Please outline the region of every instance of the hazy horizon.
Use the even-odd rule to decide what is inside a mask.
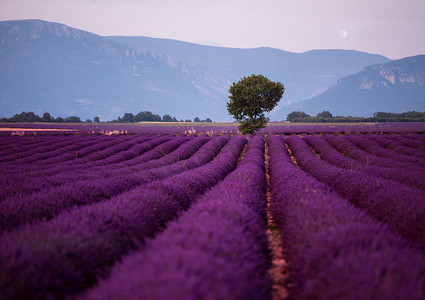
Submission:
[[[234,0],[227,1],[221,0],[212,2],[199,0],[184,0],[177,2],[169,0],[159,0],[154,2],[130,0],[35,0],[0,0],[0,21],[30,19],[40,19],[45,21],[56,22],[103,36],[140,36],[178,40],[192,43],[235,48],[269,47],[297,53],[317,49],[341,49],[354,50],[383,55],[391,59],[398,59],[415,55],[425,54],[425,42],[422,31],[425,26],[425,19],[422,12],[425,11],[425,1],[419,0],[273,0],[254,0],[250,1]]]

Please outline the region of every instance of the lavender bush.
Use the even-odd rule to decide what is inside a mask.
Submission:
[[[49,132],[0,132],[0,299],[115,299],[119,298],[176,299],[269,299],[273,297],[268,271],[271,259],[266,234],[266,183],[265,165],[269,165],[271,212],[283,239],[283,254],[288,263],[289,275],[286,286],[290,299],[421,299],[425,293],[425,252],[424,159],[425,141],[420,124],[400,124],[308,126],[297,125],[269,126],[264,132],[282,132],[280,136],[268,135],[266,153],[263,135],[231,136],[213,126],[191,127],[184,135],[181,127],[110,124],[81,125],[77,131]],[[227,133],[235,134],[235,126],[229,126]],[[35,124],[19,126],[45,126]]]
[[[418,167],[414,164],[396,160],[389,158],[382,157],[374,155],[366,151],[361,149],[357,146],[351,141],[341,136],[328,135],[324,135],[324,137],[333,147],[346,156],[360,161],[367,165],[374,165],[378,166],[391,168],[392,167],[413,169],[417,171],[424,171],[425,169]]]
[[[333,191],[329,187],[295,166],[291,160],[283,143],[276,136],[268,136],[269,158],[273,216],[281,229],[285,256],[290,266],[289,289],[289,299],[421,299],[425,292],[425,258],[421,253],[413,248],[404,240],[392,232],[385,226],[352,205]]]
[[[6,179],[2,184],[5,188],[0,195],[0,200],[8,196],[5,192],[11,192],[13,196],[17,194],[21,195],[27,193],[43,190],[50,185],[55,186],[61,185],[68,182],[74,182],[78,180],[87,180],[91,174],[95,173],[96,169],[93,169],[93,165],[94,155],[98,159],[102,160],[109,155],[114,156],[115,152],[108,149],[100,151],[95,151],[90,147],[91,154],[84,157],[88,163],[84,163],[80,160],[74,168],[72,163],[54,164],[52,168],[49,164],[46,169],[43,164],[31,165],[25,164],[25,168],[18,167],[14,170],[5,170]],[[151,149],[145,153],[140,153],[136,159],[140,162],[146,162],[150,160],[159,158],[168,152],[172,151],[182,143],[189,140],[186,138],[175,138],[176,141],[165,140],[167,145],[160,147],[164,140],[160,140],[155,143],[148,142],[144,148]],[[101,173],[103,178],[113,171],[110,164],[104,165],[100,164],[103,167],[97,168],[98,174]],[[35,176],[29,177],[25,172],[32,172]],[[152,144],[157,146],[151,150]],[[100,177],[95,174],[90,177]],[[32,169],[41,169],[34,172]],[[10,187],[14,189],[10,191]]]
[[[408,144],[408,145],[412,145],[412,147],[406,146],[402,143],[401,142],[391,138],[392,136],[382,136],[367,135],[366,137],[376,142],[382,146],[386,148],[388,148],[397,152],[401,154],[415,157],[420,158],[423,160],[425,159],[425,153],[423,153],[423,151],[413,148],[418,145],[412,141],[408,139],[403,139],[401,140]]]
[[[357,135],[349,135],[345,137],[345,138],[353,142],[357,146],[362,149],[377,156],[388,158],[394,160],[400,161],[411,164],[414,164],[420,167],[425,168],[425,161],[419,158],[411,157],[407,155],[403,155],[392,150],[385,148],[381,146],[376,142],[361,136]]]
[[[0,260],[2,264],[0,271],[0,289],[7,299],[32,299],[61,298],[68,294],[75,294],[92,285],[99,277],[104,276],[111,265],[127,252],[143,245],[146,237],[152,237],[165,226],[166,222],[176,217],[181,210],[187,209],[194,200],[222,179],[235,168],[240,153],[246,141],[244,138],[236,136],[228,143],[214,160],[196,169],[173,176],[165,180],[136,188],[126,193],[122,193],[107,201],[73,209],[60,215],[48,222],[43,222],[5,233],[0,236]]]
[[[360,171],[371,175],[380,177],[401,182],[410,186],[425,189],[425,182],[423,178],[425,175],[425,170],[422,172],[405,168],[407,167],[398,168],[394,166],[391,168],[387,168],[375,166],[369,166],[364,164],[359,161],[346,157],[339,152],[323,139],[317,136],[305,136],[304,139],[320,156],[324,160],[338,167],[347,169]]]
[[[257,135],[250,140],[243,159],[236,169],[202,197],[176,221],[170,224],[167,229],[147,244],[145,248],[124,258],[123,262],[114,267],[109,277],[79,299],[270,299],[271,282],[267,275],[269,265],[267,238],[265,232],[266,225],[264,212],[266,183],[264,165],[264,139],[262,135]]]
[[[92,178],[60,185],[60,186],[48,189],[19,198],[9,198],[0,203],[0,230],[11,229],[25,223],[32,223],[37,222],[42,219],[50,219],[65,209],[74,206],[80,206],[102,201],[143,184],[168,177],[190,169],[193,169],[211,161],[229,139],[228,135],[217,138],[213,138],[207,144],[203,138],[196,139],[189,142],[189,146],[195,146],[195,148],[187,147],[182,147],[181,151],[175,151],[169,154],[176,159],[179,157],[187,157],[197,149],[196,142],[199,146],[204,144],[195,155],[187,159],[173,165],[166,165],[151,170],[145,166],[137,170],[131,169],[127,169],[125,174],[121,174],[121,171],[115,172],[111,175],[105,178],[99,179],[99,174],[95,173]]]
[[[285,141],[289,146],[301,168],[315,177],[338,191],[340,195],[349,200],[358,207],[360,207],[379,220],[387,224],[393,230],[411,241],[418,243],[421,247],[425,247],[425,223],[418,221],[425,218],[425,207],[423,202],[425,198],[425,191],[413,188],[406,185],[353,170],[348,170],[339,168],[327,163],[316,156],[311,150],[307,143],[297,136],[293,135],[288,138]]]

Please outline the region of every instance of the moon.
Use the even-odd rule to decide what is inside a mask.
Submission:
[[[349,34],[347,30],[345,29],[341,29],[340,31],[339,29],[338,36],[342,39],[347,39]]]

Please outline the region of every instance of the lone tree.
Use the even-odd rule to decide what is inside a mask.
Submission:
[[[240,121],[239,129],[242,134],[254,133],[257,130],[265,127],[267,121],[264,116],[264,112],[270,112],[277,104],[284,92],[284,85],[279,82],[275,82],[271,81],[266,77],[262,75],[254,75],[254,74],[248,77],[244,77],[237,83],[233,83],[229,90],[231,95],[229,96],[230,100],[227,104],[227,110],[236,120]]]

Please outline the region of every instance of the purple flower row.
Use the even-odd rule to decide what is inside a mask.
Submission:
[[[57,136],[55,140],[50,140],[48,144],[39,145],[38,147],[34,147],[27,151],[20,152],[10,155],[10,157],[7,157],[7,162],[12,161],[16,164],[24,164],[31,163],[44,160],[44,159],[49,158],[58,154],[62,152],[61,148],[65,148],[65,152],[69,147],[73,147],[75,141],[73,140],[81,141],[81,136],[73,136],[69,137],[65,136]],[[107,140],[108,144],[104,146],[104,148],[113,146],[114,145],[133,138],[130,136],[120,136],[108,139]]]
[[[122,151],[112,151],[107,147],[98,150],[90,148],[80,150],[77,154],[77,159],[70,161],[66,161],[62,164],[64,168],[58,168],[60,166],[52,165],[51,170],[55,171],[59,169],[63,172],[81,168],[92,168],[98,166],[103,166],[105,165],[104,161],[110,159],[116,159],[116,157],[121,158],[114,162],[117,163],[123,163],[127,160],[133,162],[133,164],[137,164],[140,160],[144,162],[149,160],[150,157],[155,157],[152,159],[156,159],[162,156],[164,152],[168,153],[177,148],[182,143],[189,140],[189,138],[181,136],[177,137],[165,136],[159,136],[136,144],[128,150]],[[154,148],[161,147],[159,151]]]
[[[148,243],[146,247],[126,257],[112,269],[110,276],[101,282],[93,289],[78,298],[83,299],[234,299],[270,299],[271,281],[267,274],[269,263],[265,216],[265,189],[266,185],[264,161],[264,139],[262,135],[258,135],[249,140],[243,159],[236,169],[199,199],[194,205],[177,220],[169,224],[165,230]]]
[[[382,146],[386,148],[388,148],[398,153],[405,155],[411,156],[425,160],[425,153],[422,151],[414,148],[417,144],[414,140],[406,139],[407,138],[401,139],[406,142],[406,141],[410,142],[408,144],[413,146],[414,147],[407,146],[400,142],[392,138],[392,136],[376,135],[367,135],[366,137],[376,142]],[[425,149],[425,146],[423,143],[419,143],[422,144]]]
[[[182,147],[181,151],[176,150],[170,154],[174,157],[186,157],[192,155],[186,160],[174,165],[164,165],[163,167],[150,170],[146,169],[137,170],[127,169],[125,175],[115,171],[115,176],[111,176],[104,178],[98,177],[96,173],[93,179],[87,179],[68,183],[18,198],[12,197],[5,200],[0,203],[0,230],[12,229],[24,223],[32,223],[40,221],[42,219],[50,219],[59,213],[63,210],[77,205],[80,206],[102,201],[134,188],[139,185],[144,184],[161,179],[192,169],[199,167],[214,159],[224,145],[229,139],[228,135],[220,137],[211,138],[209,142],[205,143],[208,138],[204,137],[195,138],[188,142],[190,147]],[[195,154],[192,153],[197,150]]]
[[[123,124],[113,123],[91,124],[52,124],[46,123],[42,124],[39,123],[35,124],[2,124],[2,127],[45,128],[45,129],[54,128],[76,130],[81,134],[102,132],[109,131],[124,131],[129,133],[148,134],[178,134],[191,130],[197,133],[209,133],[214,132],[222,134],[236,134],[238,131],[238,123],[219,123],[199,125],[189,123],[165,124]],[[345,124],[317,124],[283,123],[274,123],[270,122],[267,127],[261,130],[260,133],[267,134],[274,134],[323,133],[375,133],[379,132],[394,133],[398,133],[402,132],[411,133],[416,132],[421,133],[425,132],[425,122],[408,122],[404,123],[400,122],[388,123],[366,124],[359,123]],[[36,136],[40,135],[52,135],[57,133],[50,133],[38,132]],[[72,131],[66,134],[76,134]]]
[[[82,159],[86,156],[95,153],[101,152],[106,150],[110,147],[119,142],[118,138],[104,137],[101,139],[97,137],[93,137],[94,142],[89,140],[82,142],[75,140],[78,136],[71,136],[67,138],[73,143],[70,147],[76,147],[80,149],[71,151],[68,147],[59,148],[57,144],[59,140],[50,140],[49,143],[57,147],[55,151],[49,152],[50,158],[39,161],[33,159],[24,163],[18,164],[17,160],[7,159],[4,163],[0,164],[0,169],[7,171],[8,174],[13,175],[28,172],[39,174],[43,176],[47,176],[53,173],[58,173],[71,168],[71,166],[81,165],[83,163]],[[38,153],[38,148],[35,146],[32,152]],[[11,171],[10,169],[10,164],[13,163],[14,167]],[[32,156],[36,156],[38,154],[25,157],[26,160]]]
[[[351,204],[326,185],[293,164],[283,142],[277,137],[270,135],[267,141],[270,158],[269,165],[271,186],[272,214],[282,233],[284,255],[289,265],[289,276],[288,281],[289,299],[421,299],[425,292],[425,258],[420,251],[414,249],[402,238],[395,234],[384,225]],[[307,151],[298,138],[289,137],[288,142],[302,167],[306,167],[309,155],[300,153]],[[327,164],[317,162],[324,174],[327,174]],[[314,159],[310,158],[309,163],[313,164]]]
[[[150,238],[163,228],[167,222],[175,218],[183,209],[187,209],[194,200],[220,181],[235,168],[239,157],[246,140],[239,136],[234,136],[213,161],[198,168],[121,194],[107,201],[73,209],[60,215],[48,222],[44,222],[3,233],[0,237],[0,260],[2,264],[0,271],[0,288],[5,299],[55,299],[81,292],[95,283],[97,279],[106,275],[110,267],[130,250],[142,247],[146,238]]]
[[[333,147],[346,156],[362,162],[367,165],[371,165],[385,167],[390,168],[394,167],[399,168],[406,168],[421,172],[425,169],[414,165],[414,164],[388,158],[374,155],[366,151],[361,149],[357,146],[351,141],[341,136],[328,135],[324,135],[324,137]]]
[[[27,151],[29,151],[37,147],[45,146],[50,144],[53,142],[61,140],[68,137],[61,135],[59,138],[57,135],[53,136],[49,135],[47,136],[39,136],[33,137],[23,136],[16,137],[18,136],[0,136],[0,146],[1,144],[0,153],[0,162],[6,162],[19,157]],[[77,141],[90,141],[95,142],[96,140],[93,136],[92,139],[86,138],[86,135],[79,135]]]
[[[304,136],[304,140],[320,155],[320,158],[338,167],[346,169],[360,171],[375,176],[397,181],[408,185],[414,187],[425,189],[425,182],[423,179],[425,176],[425,170],[422,172],[405,168],[398,168],[396,167],[388,168],[376,166],[369,166],[361,162],[343,155],[334,148],[324,139],[317,136]]]
[[[43,168],[43,166],[30,165],[25,167],[16,167],[16,169],[6,170],[5,180],[0,183],[3,188],[0,194],[0,199],[4,199],[9,196],[15,197],[18,194],[28,194],[37,191],[41,191],[50,186],[58,186],[67,183],[72,183],[79,180],[93,179],[110,177],[116,175],[121,175],[117,170],[115,173],[110,164],[93,169],[93,163],[89,159],[94,156],[99,157],[104,157],[105,152],[109,152],[108,149],[101,151],[93,151],[92,147],[88,147],[92,149],[90,155],[85,156],[87,163],[73,164],[68,161]],[[185,142],[190,139],[186,137],[175,138],[170,141],[170,138],[159,138],[149,142],[143,143],[138,148],[139,152],[139,156],[133,159],[133,161],[146,162],[152,159],[157,159],[167,153],[172,151]],[[27,171],[31,173],[31,177],[27,175]],[[165,142],[165,146],[159,147]],[[152,146],[156,146],[155,148],[151,149]],[[140,151],[146,151],[145,153]],[[36,169],[34,172],[32,169]]]
[[[423,134],[419,134],[415,133],[416,134],[413,134],[415,138],[416,139],[424,143],[425,143],[425,136]]]
[[[409,156],[400,154],[392,150],[384,148],[376,142],[372,140],[362,136],[356,135],[348,135],[343,137],[349,140],[357,146],[362,149],[374,155],[387,158],[398,161],[401,161],[405,163],[414,164],[420,167],[425,168],[425,161],[419,158]]]
[[[37,162],[39,164],[43,166],[49,164],[54,165],[58,164],[65,163],[69,165],[74,164],[81,165],[85,162],[89,164],[97,162],[95,157],[88,157],[94,153],[103,152],[103,155],[100,156],[101,159],[105,159],[112,155],[128,151],[132,148],[134,153],[138,156],[139,151],[134,151],[138,148],[142,148],[145,143],[147,144],[152,141],[155,137],[149,136],[135,136],[130,139],[106,147],[101,143],[97,143],[97,149],[93,144],[93,147],[81,147],[79,144],[79,149],[72,151],[67,151],[67,149],[57,149],[62,153],[59,155],[53,155],[47,159]],[[85,159],[81,158],[85,157]],[[98,148],[103,147],[100,149]]]
[[[424,203],[425,195],[425,191],[418,189],[393,181],[381,178],[354,170],[342,169],[332,165],[317,157],[312,151],[306,142],[298,136],[292,135],[285,140],[302,169],[336,190],[341,195],[357,206],[363,209],[379,220],[387,224],[390,228],[410,241],[417,243],[425,249],[425,222],[420,221],[425,218],[425,208]]]
[[[411,135],[401,135],[393,136],[393,139],[408,147],[416,149],[423,151],[425,151],[425,138],[422,136],[417,134],[413,134]]]
[[[24,169],[28,163],[35,164],[47,169],[55,168],[62,165],[71,166],[76,165],[80,166],[87,163],[89,166],[98,160],[102,160],[123,150],[130,145],[137,146],[146,144],[147,145],[153,141],[152,137],[146,137],[128,136],[128,139],[107,136],[93,144],[89,145],[85,143],[82,145],[77,143],[77,146],[82,148],[71,151],[66,147],[61,148],[53,142],[52,144],[57,148],[54,150],[43,154],[47,158],[42,160],[36,158],[38,154],[38,148],[33,149],[37,154],[25,157],[25,161],[21,163]],[[171,139],[172,138],[163,136],[153,140],[162,140],[163,142]],[[15,164],[20,163],[19,161],[14,161]],[[73,140],[73,137],[68,139]]]
[[[146,164],[154,160],[162,160],[170,155],[175,156],[175,152],[183,154],[187,151],[186,143],[198,145],[198,148],[207,141],[205,138],[196,139],[182,136],[181,137],[167,138],[164,139],[160,138],[144,143],[135,145],[132,149],[114,152],[110,152],[109,156],[105,153],[92,153],[90,157],[96,156],[95,160],[79,164],[73,167],[65,164],[61,176],[72,179],[73,177],[78,176],[84,177],[85,173],[93,174],[91,177],[98,175],[102,177],[120,175],[122,172],[129,173],[128,165],[140,169],[146,169]],[[185,154],[190,156],[193,152]],[[78,170],[78,174],[76,176],[76,170]]]

